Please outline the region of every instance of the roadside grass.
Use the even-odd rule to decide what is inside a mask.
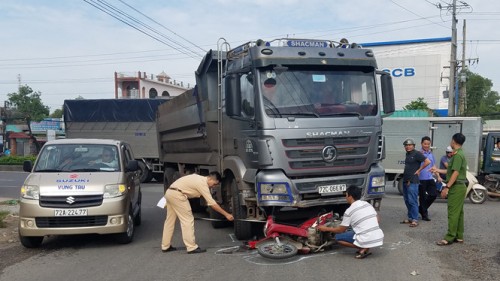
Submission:
[[[6,226],[6,222],[5,224],[4,219],[11,213],[8,211],[4,210],[0,210],[0,228],[5,228]],[[19,200],[5,200],[7,201],[2,201],[0,202],[0,206],[3,205],[17,205],[19,202]]]
[[[0,211],[0,228],[5,228],[6,226],[6,222],[5,224],[4,219],[11,213],[7,211]]]

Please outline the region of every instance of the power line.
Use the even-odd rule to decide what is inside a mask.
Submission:
[[[391,1],[392,3],[401,8],[409,12],[414,15],[423,19],[425,19],[432,23],[440,26],[449,29],[449,28],[439,23],[434,22],[426,18],[419,15],[412,11],[397,3],[392,0]]]
[[[125,2],[121,0],[118,1],[122,2],[125,5],[132,9],[138,13],[142,15],[153,22],[159,25],[170,32],[184,40],[200,50],[205,53],[207,51],[203,49],[198,45],[197,45],[184,37],[183,37],[155,20],[131,6]]]
[[[175,46],[170,42],[176,43],[167,36],[157,31],[145,24],[129,15],[114,7],[106,2],[101,0],[97,0],[102,3],[95,2],[96,0],[84,0],[85,2],[120,21],[142,33],[153,39],[178,51],[194,59],[199,59],[200,55],[194,52],[189,53],[189,52],[182,48]],[[167,41],[155,35],[155,33],[166,39]],[[149,30],[144,30],[143,27],[147,27],[145,28]],[[142,27],[136,25],[139,23]]]

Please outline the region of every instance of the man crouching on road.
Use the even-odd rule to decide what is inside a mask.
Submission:
[[[164,196],[166,200],[166,207],[167,213],[164,225],[161,248],[163,252],[175,251],[177,249],[171,245],[176,219],[179,218],[182,232],[183,241],[189,254],[202,253],[207,251],[199,248],[195,241],[194,228],[194,218],[188,198],[199,198],[201,195],[206,201],[208,206],[226,217],[227,221],[234,221],[233,216],[218,205],[211,196],[210,189],[218,185],[221,180],[221,175],[217,172],[210,172],[208,176],[203,176],[195,174],[186,175],[173,182],[166,192]]]
[[[358,259],[362,259],[371,254],[370,249],[371,248],[383,245],[384,234],[379,225],[379,219],[376,211],[371,204],[365,201],[359,200],[361,197],[361,189],[353,185],[348,187],[346,194],[346,199],[350,206],[345,212],[341,224],[336,227],[327,227],[323,225],[319,226],[318,230],[326,232],[331,232],[336,233],[335,237],[338,243],[344,246],[358,249],[355,258]],[[354,230],[346,231],[349,226]]]

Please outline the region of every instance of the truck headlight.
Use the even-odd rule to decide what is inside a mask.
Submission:
[[[106,185],[104,188],[104,198],[111,198],[120,196],[126,193],[126,189],[125,185],[121,184],[115,184],[111,185]]]
[[[368,193],[383,193],[385,190],[385,175],[381,175],[379,176],[375,176],[371,177]]]
[[[27,199],[39,200],[39,194],[40,196],[39,186],[33,185],[23,185],[21,188],[21,197]]]
[[[259,185],[260,187],[259,193],[260,199],[260,201],[280,201],[291,202],[292,198],[290,189],[286,183],[263,183]]]
[[[261,194],[286,194],[288,193],[287,186],[285,183],[276,183],[278,184],[270,183],[266,183],[260,185]]]

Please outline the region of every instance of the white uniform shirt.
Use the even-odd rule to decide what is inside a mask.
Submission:
[[[354,237],[354,244],[359,247],[364,248],[370,248],[383,245],[383,241],[384,235],[378,224],[377,213],[371,204],[365,201],[357,200],[351,204],[349,208],[345,212],[341,225],[347,227],[351,226],[355,234]]]

